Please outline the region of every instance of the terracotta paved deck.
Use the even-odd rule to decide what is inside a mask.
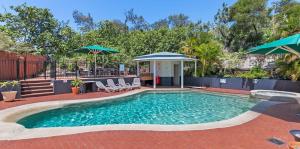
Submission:
[[[287,148],[287,145],[277,146],[266,141],[266,139],[274,136],[285,141],[292,141],[293,139],[288,132],[291,129],[300,129],[300,118],[295,115],[300,110],[300,106],[295,104],[286,104],[282,105],[278,105],[273,107],[259,117],[247,123],[235,127],[198,131],[166,132],[136,131],[117,131],[95,132],[45,138],[34,139],[14,141],[0,141],[0,149],[49,149],[93,149],[114,148],[123,149],[160,148],[165,149],[169,148],[174,149],[180,148],[189,149],[195,148],[196,149],[274,149]],[[104,96],[109,96],[112,94],[104,93],[90,93],[88,94],[79,95],[75,97],[69,94],[68,94],[26,99],[25,100],[12,103],[6,103],[0,102],[0,109],[4,109],[13,106],[35,102],[54,100],[60,100],[88,98]],[[213,91],[239,93],[242,91],[213,89],[206,89],[206,90]]]

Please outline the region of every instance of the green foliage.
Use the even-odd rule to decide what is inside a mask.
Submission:
[[[243,62],[243,58],[246,54],[246,53],[242,51],[236,52],[231,52],[223,51],[220,57],[221,58],[219,58],[222,63],[223,68],[223,72],[220,73],[223,74],[228,75],[229,78],[230,74],[229,76],[228,71],[231,71],[235,69],[239,68],[240,64],[244,63]]]
[[[78,41],[75,41],[76,34],[66,23],[57,21],[52,14],[49,9],[39,8],[33,6],[29,6],[25,3],[18,6],[11,6],[10,9],[14,12],[7,12],[0,15],[0,21],[4,23],[2,29],[9,33],[13,40],[21,44],[17,46],[12,50],[21,53],[38,53],[43,55],[47,55],[57,57],[62,54],[66,53],[66,50],[72,48],[77,48]]]
[[[79,79],[74,79],[74,81],[73,79],[71,83],[72,87],[80,87],[83,83],[83,81]]]
[[[201,75],[202,77],[206,75],[213,67],[218,61],[221,54],[221,46],[215,41],[211,41],[207,43],[203,43],[195,47],[195,53],[194,53],[197,58],[199,58],[199,59],[201,66]]]
[[[73,17],[75,22],[79,27],[80,25],[80,30],[83,32],[88,32],[95,29],[96,28],[96,24],[94,22],[92,17],[89,12],[87,15],[85,15],[77,10],[74,10],[73,13]]]
[[[270,18],[270,14],[269,10],[266,6],[267,0],[239,0],[231,6],[224,4],[222,9],[220,9],[215,17],[215,22],[216,26],[215,28],[217,37],[221,40],[224,45],[224,48],[228,51],[238,51],[241,49],[248,49],[259,44],[263,43],[264,39],[263,40],[264,29],[268,27]]]
[[[19,6],[11,6],[10,10],[0,14],[0,49],[5,49],[21,53],[35,53],[45,55],[58,60],[75,57],[83,57],[88,60],[90,64],[93,63],[93,58],[84,54],[76,54],[75,50],[83,46],[97,44],[116,49],[121,53],[107,56],[97,56],[97,63],[106,66],[115,66],[115,63],[123,63],[127,66],[132,67],[136,64],[132,61],[134,57],[146,54],[165,51],[170,52],[184,53],[189,57],[194,57],[200,60],[201,76],[207,75],[224,65],[224,73],[226,73],[226,69],[235,69],[240,62],[245,50],[249,48],[263,43],[272,40],[299,32],[300,24],[299,14],[300,4],[294,0],[280,0],[274,3],[272,7],[268,8],[266,4],[268,0],[239,0],[230,6],[224,4],[222,8],[216,13],[214,24],[191,21],[188,16],[181,14],[175,14],[159,20],[150,25],[143,16],[136,14],[133,9],[125,12],[125,20],[105,20],[96,22],[90,14],[86,15],[76,10],[73,13],[73,17],[81,32],[74,31],[67,22],[59,22],[53,15],[49,9],[40,8],[23,4]],[[66,68],[73,69],[74,64],[67,64],[63,61],[62,68]],[[293,76],[297,77],[297,73],[289,71]],[[295,68],[291,64],[286,67]],[[285,75],[290,79],[292,75]]]
[[[238,51],[241,49],[246,50],[252,47],[256,46],[265,42],[271,41],[294,34],[300,31],[300,21],[299,17],[300,13],[300,5],[299,1],[293,0],[279,0],[274,2],[272,7],[268,8],[266,4],[267,0],[239,0],[231,6],[224,4],[222,8],[218,12],[215,16],[215,32],[217,37],[223,44],[225,50],[230,51]]]
[[[275,40],[284,37],[291,35],[295,33],[300,32],[300,18],[299,20],[300,12],[300,5],[299,1],[291,0],[280,0],[278,1],[273,3],[273,7],[274,15],[272,16],[272,20],[271,25],[267,31],[266,32],[267,38],[268,36],[267,41]]]
[[[6,51],[10,51],[22,54],[34,53],[34,48],[33,50],[32,45],[20,42],[15,42],[6,32],[0,31],[0,50]]]
[[[168,19],[170,23],[171,26],[176,27],[181,27],[186,26],[190,23],[189,18],[189,17],[183,14],[179,14],[177,15],[172,15],[168,17]]]
[[[195,37],[190,37],[192,38],[189,38],[183,42],[182,43],[181,52],[185,54],[186,56],[190,57],[194,57],[194,54],[196,50],[195,47],[201,44],[202,43],[207,43],[206,41],[204,42],[203,37],[201,41],[200,39]],[[203,36],[206,37],[208,36]],[[207,39],[210,40],[212,39]]]
[[[153,29],[156,29],[169,28],[169,23],[168,19],[162,19],[160,20],[159,20],[153,23],[151,26]]]
[[[57,21],[56,21],[51,13],[48,9],[39,8],[32,6],[27,6],[26,4],[23,4],[18,6],[13,6],[9,7],[15,12],[11,13],[7,13],[0,15],[4,23],[5,21],[5,27],[9,30],[13,32],[12,37],[18,41],[21,41],[29,43],[37,44],[37,41],[43,33],[52,32],[52,30],[54,30],[57,25]]]
[[[11,48],[14,44],[14,42],[8,34],[4,32],[0,31],[0,50],[7,50]]]
[[[182,43],[183,46],[181,48],[182,51],[186,56],[191,57],[192,57],[195,51],[195,46],[199,44],[198,41],[198,39],[196,38],[190,38],[188,39]]]
[[[138,30],[142,31],[147,30],[149,29],[149,25],[146,20],[145,20],[143,16],[140,16],[134,13],[134,9],[130,9],[129,11],[125,12],[125,25],[131,26],[130,30]],[[130,27],[126,27],[127,29]]]
[[[276,63],[276,68],[277,66],[276,72],[277,74],[285,79],[292,79],[290,80],[296,81],[300,79],[300,62],[299,58],[294,55],[290,54],[288,55],[286,55],[282,58],[277,60]]]
[[[235,75],[231,74],[226,74],[222,76],[226,78],[237,77]]]
[[[267,78],[268,76],[268,75],[267,71],[264,70],[260,67],[256,66],[256,67],[251,68],[251,70],[247,72],[242,73],[235,75],[238,77],[250,79],[256,79]]]
[[[0,82],[0,87],[3,88],[10,89],[7,91],[12,91],[14,87],[15,87],[20,83],[17,81],[6,81],[4,82]]]

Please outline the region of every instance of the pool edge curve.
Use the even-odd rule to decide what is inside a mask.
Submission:
[[[213,122],[197,124],[171,125],[145,124],[119,124],[103,125],[87,126],[65,127],[56,127],[38,128],[28,129],[21,125],[16,123],[16,121],[26,116],[56,108],[62,107],[66,105],[79,103],[90,102],[102,101],[107,100],[111,100],[132,95],[146,91],[157,90],[181,90],[179,89],[167,89],[141,89],[132,91],[122,94],[113,96],[97,98],[74,100],[51,101],[45,102],[41,102],[23,105],[6,109],[0,111],[0,140],[15,140],[48,137],[66,135],[76,134],[80,133],[100,131],[119,130],[125,130],[148,131],[183,131],[200,130],[204,130],[230,127],[240,125],[250,121],[261,115],[261,113],[250,110],[235,117],[229,119]],[[273,105],[281,102],[268,101],[264,101],[259,103],[253,107],[260,110],[264,110]]]

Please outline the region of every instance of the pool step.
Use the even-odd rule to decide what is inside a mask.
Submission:
[[[21,95],[22,98],[35,97],[43,96],[54,95],[54,92],[44,92],[42,93],[33,93],[29,94]]]
[[[21,96],[22,98],[31,97],[36,97],[40,96],[53,95],[54,93],[53,88],[53,84],[52,86],[51,80],[27,80],[25,81],[21,81]]]

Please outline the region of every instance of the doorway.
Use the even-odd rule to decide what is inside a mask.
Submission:
[[[179,86],[180,85],[179,81],[180,83],[179,74],[179,64],[174,64],[174,76],[173,83],[175,86]]]

